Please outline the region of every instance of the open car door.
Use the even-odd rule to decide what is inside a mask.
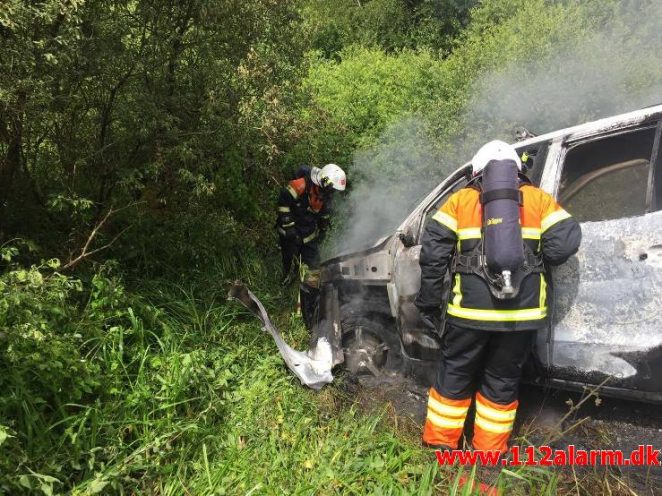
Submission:
[[[425,199],[409,217],[400,235],[401,242],[397,244],[394,255],[392,282],[388,284],[389,297],[392,307],[392,312],[396,318],[398,330],[404,352],[414,365],[413,373],[425,382],[431,383],[434,371],[429,365],[436,362],[440,348],[440,337],[425,326],[421,320],[419,312],[414,302],[420,288],[421,273],[419,263],[421,237],[426,223],[438,208],[452,193],[466,184],[466,168],[462,168],[452,174],[432,193]],[[448,277],[443,289],[447,294],[451,280]],[[421,361],[421,368],[417,370],[416,362]]]

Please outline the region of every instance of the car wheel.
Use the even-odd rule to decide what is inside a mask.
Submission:
[[[341,320],[342,334],[342,342],[345,366],[353,375],[365,375],[380,376],[386,373],[397,371],[401,367],[402,361],[399,341],[387,319],[373,316],[369,318],[364,316],[346,316]]]

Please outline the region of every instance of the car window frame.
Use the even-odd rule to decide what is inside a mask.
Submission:
[[[579,136],[567,135],[556,138],[550,148],[550,156],[554,151],[555,157],[548,157],[552,163],[549,171],[545,171],[541,180],[541,188],[549,193],[558,200],[561,179],[565,165],[567,154],[574,148],[581,145],[621,135],[648,129],[656,129],[649,162],[649,172],[646,193],[646,204],[645,211],[642,215],[646,215],[660,208],[656,208],[658,199],[662,202],[662,194],[658,191],[661,185],[655,183],[655,172],[662,164],[662,154],[660,154],[660,146],[662,139],[662,119],[657,115],[656,118],[632,125],[632,124],[605,132]],[[604,219],[607,221],[612,219]]]
[[[656,171],[659,171],[662,166],[662,154],[660,150],[662,142],[662,118],[657,124],[653,145],[653,149],[651,157],[651,166],[649,171],[648,190],[646,200],[646,214],[658,210],[662,210],[662,178],[658,181],[656,181]]]

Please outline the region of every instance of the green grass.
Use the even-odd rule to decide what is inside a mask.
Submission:
[[[99,277],[85,297],[48,279],[31,289],[20,281],[1,288],[19,295],[15,318],[4,321],[15,338],[0,344],[0,378],[5,395],[0,397],[0,494],[157,494],[161,495],[266,494],[470,494],[469,486],[460,486],[459,476],[482,477],[475,469],[437,466],[434,453],[419,446],[420,427],[397,418],[387,404],[367,409],[343,387],[343,375],[320,392],[305,389],[286,368],[269,335],[263,332],[255,319],[236,304],[227,302],[222,284],[195,290],[162,283],[139,287],[140,297],[124,288],[115,278]],[[522,467],[502,472],[498,483],[504,494],[589,494],[596,485],[536,467]],[[300,349],[306,346],[308,336],[299,318],[290,313],[295,295],[270,290],[267,283],[259,292],[287,339]],[[43,307],[44,293],[64,292],[53,306],[78,303],[63,320],[61,312]],[[29,323],[57,323],[59,327],[45,325],[37,349],[31,345],[32,335],[16,335]],[[60,359],[63,366],[34,371],[35,365]],[[8,362],[19,349],[26,368]],[[29,361],[38,350],[37,361]]]

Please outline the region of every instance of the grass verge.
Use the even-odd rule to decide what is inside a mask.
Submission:
[[[439,467],[432,452],[421,447],[416,426],[400,421],[388,405],[367,412],[343,386],[342,379],[318,393],[303,388],[286,369],[270,337],[260,329],[255,319],[237,305],[226,302],[221,285],[205,287],[203,292],[160,283],[141,288],[138,294],[127,291],[116,277],[99,274],[87,284],[57,275],[52,267],[10,272],[2,276],[3,298],[13,303],[4,310],[0,355],[0,494],[193,494],[471,494],[470,484],[460,485],[461,478],[497,478],[502,494],[589,494],[591,485],[546,469],[527,467],[488,473],[457,467]],[[307,345],[307,334],[299,319],[289,314],[293,296],[264,291],[264,300],[289,341],[301,349]]]

